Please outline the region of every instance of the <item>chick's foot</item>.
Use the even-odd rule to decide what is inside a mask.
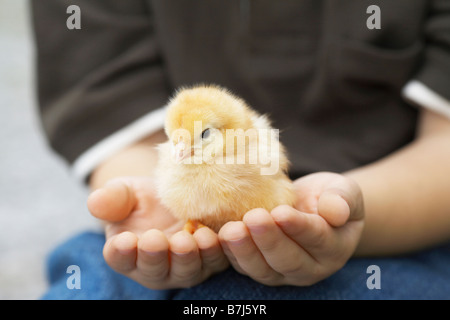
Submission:
[[[184,225],[183,230],[184,230],[192,234],[194,234],[196,230],[197,230],[203,227],[207,227],[206,226],[199,222],[194,220],[188,220],[186,224]]]

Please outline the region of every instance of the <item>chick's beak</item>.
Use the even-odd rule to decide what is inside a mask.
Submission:
[[[174,160],[178,163],[182,162],[185,159],[191,156],[192,156],[193,152],[192,148],[184,143],[184,142],[181,141],[174,145],[174,152],[173,157],[174,155]]]

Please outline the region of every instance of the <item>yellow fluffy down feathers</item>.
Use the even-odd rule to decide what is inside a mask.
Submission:
[[[251,109],[244,101],[223,88],[215,86],[199,86],[180,89],[168,103],[165,130],[169,140],[159,146],[159,163],[156,172],[158,194],[162,202],[174,216],[188,223],[196,222],[207,226],[217,232],[228,221],[241,220],[244,214],[253,208],[263,208],[269,211],[281,204],[293,205],[294,199],[292,183],[286,174],[288,163],[284,148],[278,140],[278,131],[272,128],[267,118]]]

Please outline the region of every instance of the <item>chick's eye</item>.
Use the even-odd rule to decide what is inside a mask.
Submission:
[[[206,129],[202,132],[201,137],[202,139],[206,139],[209,138],[210,134],[210,129]]]

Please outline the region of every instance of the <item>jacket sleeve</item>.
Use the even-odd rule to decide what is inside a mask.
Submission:
[[[446,0],[431,0],[429,6],[428,14],[425,20],[423,38],[425,46],[423,61],[412,81],[407,84],[403,91],[405,97],[409,100],[423,107],[431,109],[450,118],[450,1]]]
[[[37,73],[39,108],[44,130],[52,148],[71,164],[84,152],[102,140],[165,104],[170,92],[158,46],[151,12],[145,1],[136,0],[118,1],[90,0],[33,0],[31,4],[37,55]],[[80,9],[80,29],[70,30],[65,24],[71,13],[66,12],[69,5],[77,5]]]

